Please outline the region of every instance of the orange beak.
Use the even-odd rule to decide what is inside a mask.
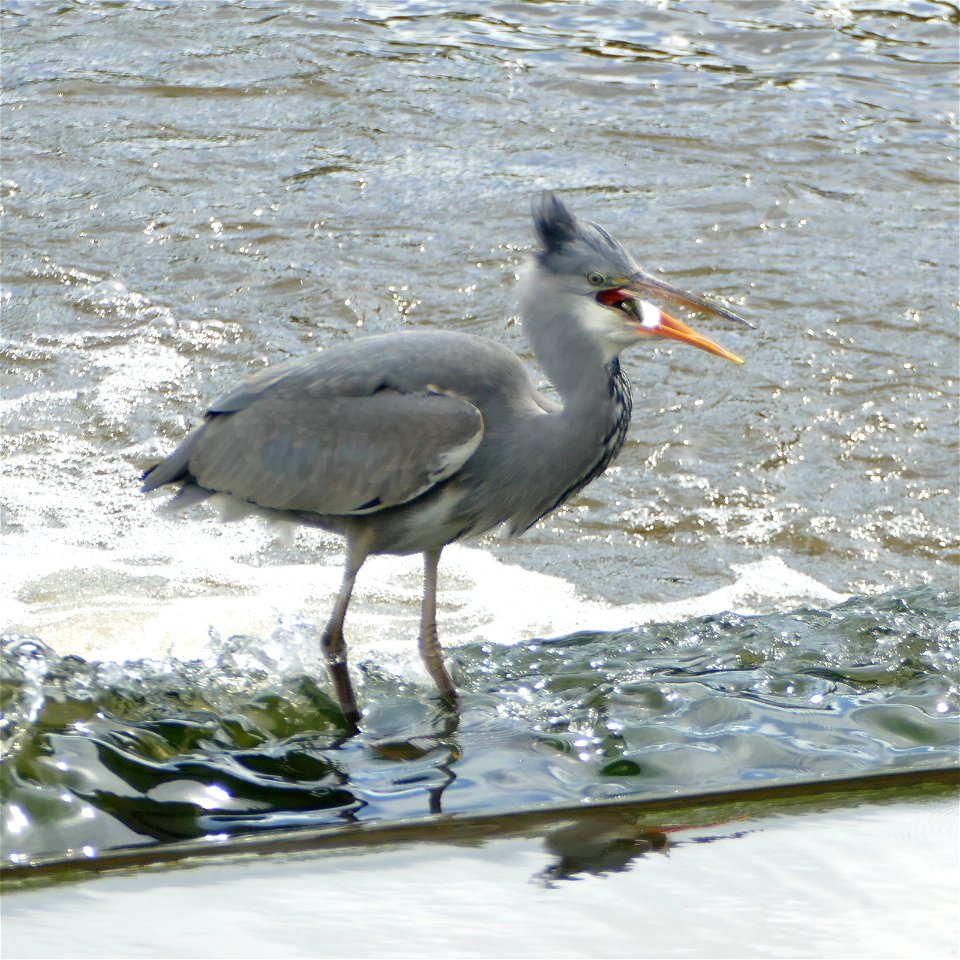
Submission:
[[[647,301],[636,301],[642,319],[640,332],[664,337],[699,348],[715,355],[742,365],[744,360],[708,338],[703,336],[681,321],[663,312]],[[659,318],[652,325],[648,325],[655,316]]]
[[[649,296],[659,297],[735,322],[754,330],[753,325],[728,309],[707,299],[680,289],[667,282],[639,271],[616,293],[620,296],[632,298],[630,304],[622,303],[639,321],[638,333],[657,335],[691,345],[741,365],[745,361],[741,358],[700,334],[684,323],[668,315],[645,299]]]

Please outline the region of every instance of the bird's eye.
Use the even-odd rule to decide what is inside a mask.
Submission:
[[[590,284],[595,286],[599,286],[605,284],[605,277],[600,273],[596,272],[592,272],[587,275],[587,279]]]

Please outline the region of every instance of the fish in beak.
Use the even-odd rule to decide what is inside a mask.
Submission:
[[[727,309],[707,299],[680,289],[665,281],[650,276],[640,271],[613,287],[601,291],[597,296],[598,301],[607,306],[619,308],[634,317],[637,322],[636,332],[640,335],[657,335],[690,345],[739,364],[744,362],[741,358],[694,330],[688,325],[664,312],[645,298],[652,296],[665,299],[693,309],[715,315],[753,329],[754,325]]]

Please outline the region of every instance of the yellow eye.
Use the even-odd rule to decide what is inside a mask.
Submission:
[[[587,279],[590,284],[594,286],[602,286],[605,282],[605,277],[601,274],[597,272],[592,272],[587,275]]]

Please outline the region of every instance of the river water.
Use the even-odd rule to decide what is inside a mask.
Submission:
[[[273,827],[489,809],[955,762],[958,708],[957,479],[957,4],[853,0],[625,3],[321,3],[3,2],[3,401],[4,857],[13,860]],[[516,542],[491,536],[445,553],[439,627],[465,698],[459,728],[440,712],[414,652],[420,567],[416,558],[374,560],[364,569],[346,629],[366,716],[363,735],[345,740],[317,657],[317,637],[340,577],[337,538],[244,516],[225,524],[213,505],[172,516],[137,491],[140,470],[174,446],[212,398],[249,371],[357,336],[409,326],[475,332],[511,345],[535,368],[517,314],[515,275],[532,243],[529,202],[544,187],[558,190],[575,211],[608,227],[649,270],[728,303],[757,325],[756,332],[698,318],[698,327],[747,360],[740,368],[688,348],[659,346],[624,355],[635,393],[632,434],[614,469]]]

